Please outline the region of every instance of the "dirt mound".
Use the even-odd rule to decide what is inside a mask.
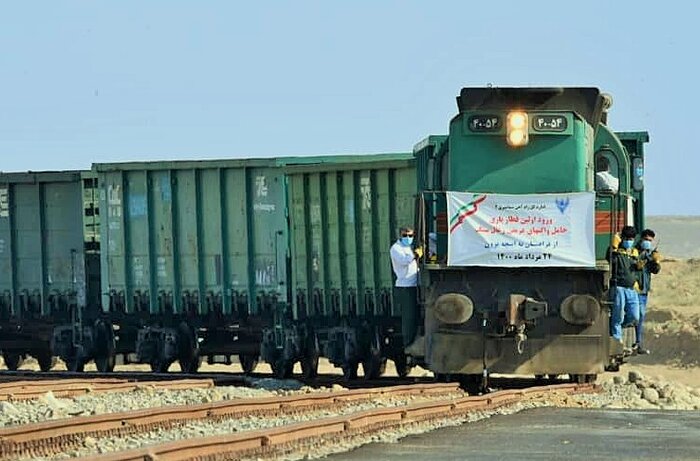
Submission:
[[[651,355],[638,357],[634,362],[649,364],[665,363],[670,365],[686,367],[691,366],[700,366],[700,316],[686,317],[680,313],[672,318],[663,322],[648,321],[646,327],[646,335],[645,346],[652,351]]]
[[[700,259],[694,258],[686,260],[663,259],[661,272],[653,277],[645,326],[645,346],[653,352],[647,356],[638,356],[632,359],[633,364],[662,365],[674,368],[691,368],[700,367]]]

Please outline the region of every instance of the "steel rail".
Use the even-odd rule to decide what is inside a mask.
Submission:
[[[145,381],[135,382],[126,380],[97,378],[98,379],[75,379],[53,380],[23,381],[16,381],[0,384],[0,401],[10,400],[8,401],[35,399],[44,395],[50,391],[54,396],[59,398],[72,397],[89,393],[116,392],[126,392],[142,387],[154,387],[152,388],[174,390],[200,388],[211,388],[216,385],[212,379],[182,379],[166,381]]]
[[[195,420],[216,419],[255,415],[264,416],[305,412],[395,396],[441,396],[461,392],[457,383],[436,383],[423,385],[409,385],[337,392],[325,392],[279,397],[254,398],[224,401],[194,405],[187,405],[160,407],[125,412],[88,416],[81,416],[37,423],[8,427],[0,429],[0,458],[22,456],[45,456],[81,445],[86,436],[101,437],[112,434],[124,435],[171,427]]]

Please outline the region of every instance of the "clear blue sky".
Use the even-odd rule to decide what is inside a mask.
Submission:
[[[453,2],[364,1],[342,2],[243,2],[119,1],[4,2],[0,10],[0,171],[88,168],[92,162],[409,151],[424,135],[445,133],[449,119],[456,113],[455,98],[461,87],[473,85],[593,85],[614,95],[610,124],[615,130],[648,130],[647,201],[649,214],[700,214],[698,135],[700,131],[699,12],[693,2],[548,2],[525,1]]]

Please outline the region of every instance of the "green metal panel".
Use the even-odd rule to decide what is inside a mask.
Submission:
[[[10,173],[0,174],[0,302],[6,310],[17,318],[28,315],[32,317],[52,315],[52,301],[60,299],[75,302],[82,308],[86,305],[91,289],[86,276],[85,247],[86,231],[94,229],[94,221],[90,227],[85,214],[84,198],[92,196],[90,180],[87,189],[83,189],[83,177],[91,179],[89,173],[74,171],[62,172],[26,173]]]
[[[240,306],[246,311],[237,313],[243,315],[258,313],[262,297],[286,299],[286,264],[287,248],[285,179],[275,160],[176,162],[153,162],[122,164],[96,164],[95,168],[100,177],[108,223],[103,228],[103,300],[105,304],[117,293],[123,293],[126,313],[139,309],[139,299],[145,300],[145,308],[152,313],[170,312],[181,313],[188,312],[203,314],[215,309],[229,315]]]
[[[471,116],[484,115],[482,111],[463,113],[454,118],[450,124],[449,152],[448,157],[449,183],[444,185],[446,190],[520,194],[528,193],[571,192],[590,190],[589,177],[591,173],[590,154],[594,130],[584,121],[573,114],[557,110],[556,114],[566,115],[574,123],[569,123],[567,131],[559,133],[540,133],[529,127],[529,142],[526,146],[514,148],[507,145],[505,129],[487,133],[470,131],[464,124]],[[507,114],[498,112],[503,121]],[[561,174],[564,170],[572,174]]]
[[[397,224],[413,224],[416,177],[414,165],[410,154],[394,154],[390,156],[368,156],[366,161],[348,163],[327,161],[317,165],[300,165],[289,162],[286,169],[288,175],[291,231],[292,277],[296,316],[377,315],[392,292],[393,279],[388,249],[395,239]]]

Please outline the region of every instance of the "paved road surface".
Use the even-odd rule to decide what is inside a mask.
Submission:
[[[494,460],[498,461],[549,460],[585,461],[594,460],[618,461],[663,460],[700,460],[700,411],[690,412],[642,410],[591,410],[542,408],[531,410],[508,416],[499,416],[478,422],[457,427],[446,428],[429,433],[404,438],[398,443],[386,443],[367,445],[351,452],[332,456],[326,459],[334,461],[386,460],[393,461],[423,460],[428,461],[467,460]]]

